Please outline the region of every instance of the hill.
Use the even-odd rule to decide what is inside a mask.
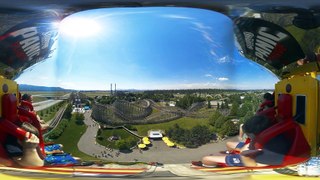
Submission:
[[[51,87],[41,86],[29,85],[23,84],[19,84],[19,90],[22,91],[73,91],[69,89],[65,89],[60,87]]]

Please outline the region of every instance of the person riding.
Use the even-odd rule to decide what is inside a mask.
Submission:
[[[279,135],[273,138],[264,145],[263,149],[256,149],[255,146],[255,140],[254,140],[257,135],[271,126],[270,120],[265,116],[260,115],[256,115],[244,122],[243,129],[244,131],[251,140],[250,144],[247,144],[241,149],[239,154],[231,154],[216,156],[207,156],[203,157],[201,162],[195,162],[192,164],[207,166],[212,167],[223,164],[227,166],[237,166],[256,167],[274,165],[281,165],[283,161],[285,154],[290,150],[290,145],[286,139],[284,135]]]
[[[30,112],[36,116],[36,118],[39,122],[41,126],[41,130],[44,130],[48,128],[49,127],[45,122],[45,121],[40,118],[35,111],[33,106],[32,104],[33,100],[32,95],[28,94],[23,94],[21,98],[20,106],[19,107],[29,112]]]
[[[222,154],[239,153],[241,148],[247,144],[250,143],[250,138],[244,133],[243,128],[243,124],[240,124],[239,129],[239,135],[238,137],[239,141],[237,142],[233,141],[229,141],[226,143],[227,151],[221,151]],[[274,107],[274,95],[268,92],[263,95],[263,101],[260,105],[258,110],[256,113],[256,115],[266,115],[273,125],[275,122],[275,111],[273,112],[269,112],[266,114],[264,114],[265,110],[269,109]]]
[[[2,116],[0,119],[0,160],[4,165],[9,166],[40,167],[44,165],[43,157],[40,151],[39,143],[39,139],[37,135],[37,129],[33,127],[34,128],[25,128],[20,120],[21,116],[18,116],[17,111],[17,99],[15,95],[11,94],[5,94],[2,98]]]

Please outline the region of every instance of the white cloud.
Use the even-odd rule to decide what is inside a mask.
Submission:
[[[229,79],[230,78],[223,77],[219,77],[218,80],[221,81],[228,81]]]
[[[206,30],[211,30],[212,28],[212,27],[202,24],[204,23],[198,22],[193,22],[193,24],[199,29],[204,30],[208,29]]]
[[[213,75],[209,74],[205,74],[205,77],[213,77]]]
[[[214,50],[213,48],[211,51],[210,49],[210,54],[216,57],[217,57],[217,55],[215,51]]]
[[[217,60],[219,64],[220,63],[226,63],[231,61],[229,56],[226,56],[222,57]]]
[[[205,39],[210,42],[213,43],[214,42],[212,36],[210,35],[211,34],[205,31],[203,31],[202,34],[204,38]]]
[[[182,19],[193,20],[194,18],[186,16],[173,14],[164,14],[166,15],[162,15],[162,17],[174,19]]]

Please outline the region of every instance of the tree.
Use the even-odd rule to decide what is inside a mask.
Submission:
[[[240,118],[240,119],[239,123],[242,124],[248,119],[252,117],[254,114],[252,111],[247,111],[247,112],[244,117]]]
[[[237,115],[241,117],[245,116],[247,112],[252,111],[250,112],[254,111],[252,109],[252,104],[248,102],[243,103],[242,105],[239,109],[237,113]]]
[[[186,139],[186,137],[185,139],[187,133],[185,129],[183,129],[177,124],[176,123],[172,129],[170,128],[168,132],[168,136],[175,140],[175,141],[182,142]]]
[[[191,130],[191,137],[190,141],[194,143],[193,144],[200,146],[200,145],[205,144],[209,142],[211,142],[210,141],[212,134],[207,126],[206,126],[196,125],[198,126],[194,126]]]
[[[239,106],[238,102],[236,101],[235,100],[232,104],[232,106],[230,112],[230,116],[236,116],[238,112]]]
[[[228,119],[226,116],[221,115],[216,121],[214,126],[216,126],[214,127],[220,129],[222,126]]]
[[[213,126],[215,126],[216,120],[221,116],[223,115],[218,111],[216,110],[210,118],[209,120],[209,124]]]
[[[180,101],[177,101],[176,106],[184,109],[188,109],[193,103],[202,102],[206,101],[205,100],[205,99],[195,95],[186,94],[188,95],[186,95],[182,98],[178,100]]]
[[[221,102],[221,106],[220,109],[224,109],[225,107],[224,102]]]
[[[239,127],[231,121],[229,120],[227,121],[222,125],[221,130],[221,135],[232,136],[237,135],[239,132]]]
[[[84,123],[84,115],[81,113],[75,113],[74,112],[73,117],[77,125],[83,125]]]
[[[72,117],[72,105],[69,103],[64,113],[64,118],[69,119]]]
[[[208,107],[209,109],[213,106],[211,106],[211,101],[208,100]]]
[[[173,140],[186,146],[186,147],[193,148],[197,147],[204,144],[208,143],[211,139],[213,135],[213,134],[209,129],[207,126],[203,126],[199,125],[195,126],[190,130],[181,128],[179,125],[175,124],[174,127],[169,129],[167,133],[168,136]]]

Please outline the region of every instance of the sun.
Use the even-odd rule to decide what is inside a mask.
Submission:
[[[68,17],[61,21],[60,25],[59,26],[59,30],[62,35],[65,35],[75,37],[89,37],[98,35],[101,31],[101,27],[99,23],[93,19],[76,17]]]

